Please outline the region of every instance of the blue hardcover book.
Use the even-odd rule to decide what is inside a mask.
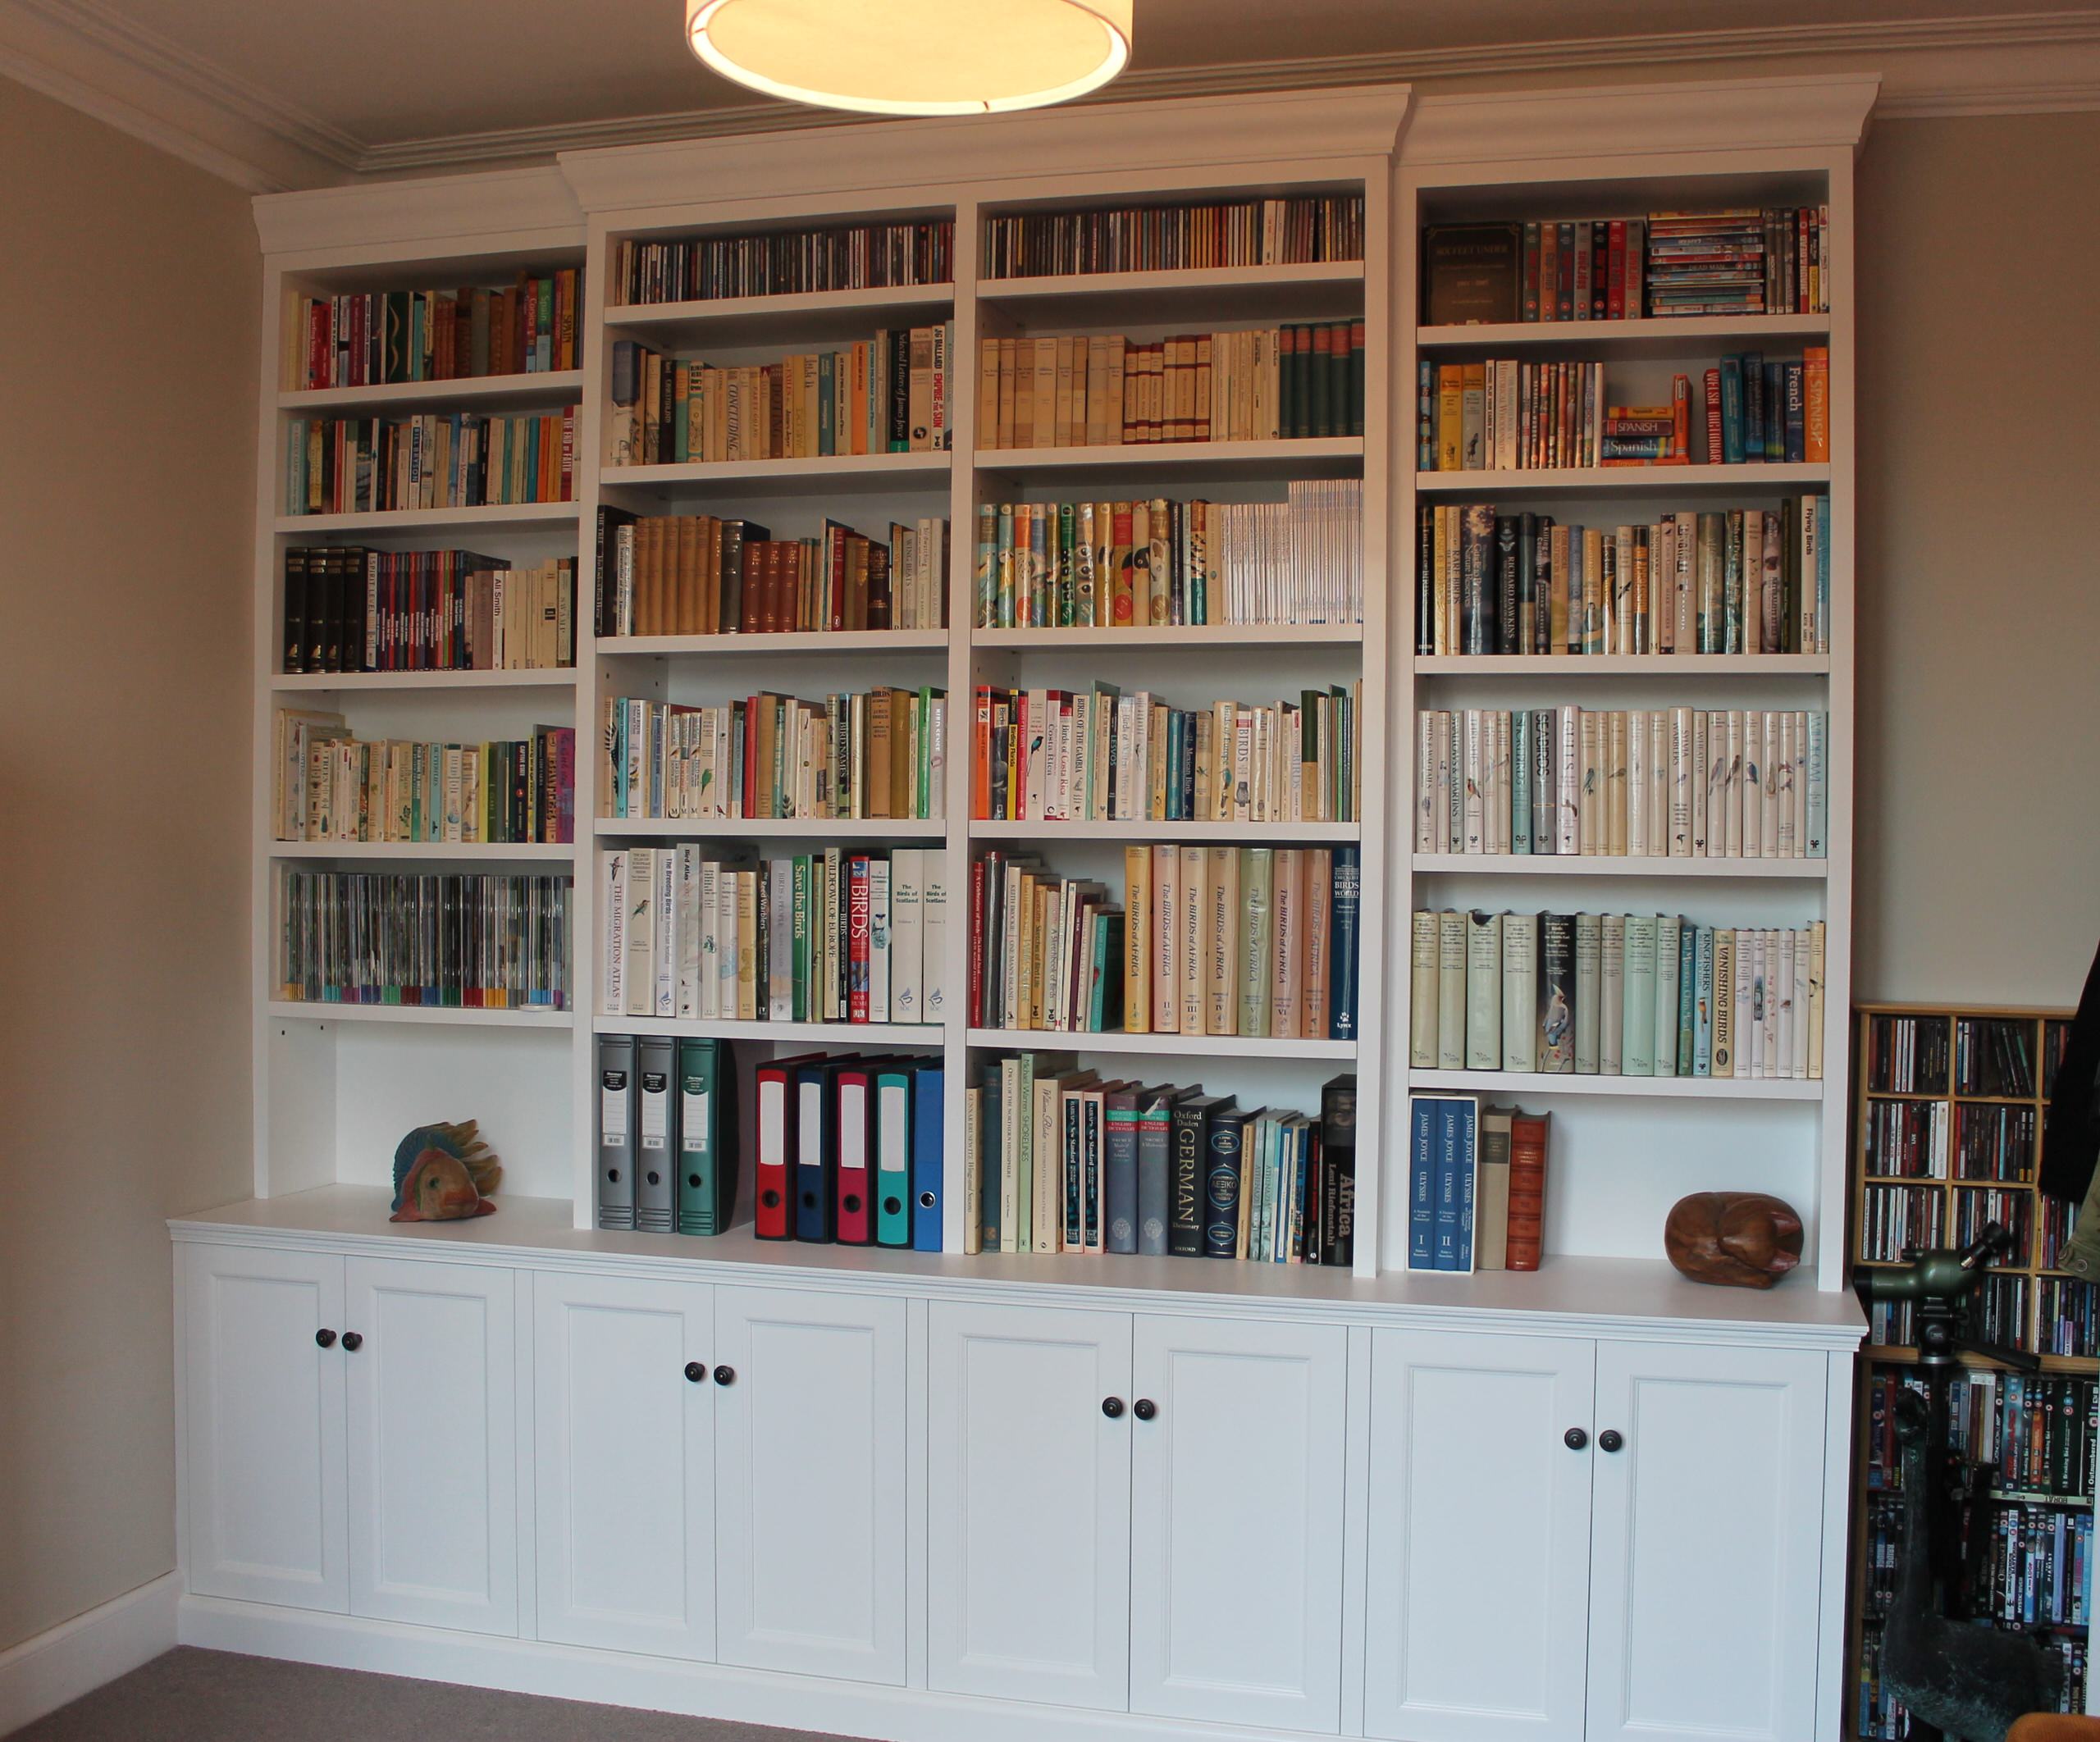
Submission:
[[[1747,353],[1741,358],[1742,413],[1740,458],[1746,463],[1760,463],[1764,459],[1766,423],[1765,369],[1761,353]]]
[[[1354,1041],[1358,1038],[1358,942],[1361,881],[1360,847],[1348,844],[1333,849],[1330,922],[1329,1008],[1328,1033],[1331,1038]]]
[[[1246,1125],[1263,1110],[1243,1110],[1227,1103],[1213,1110],[1208,1121],[1203,1207],[1203,1255],[1212,1258],[1230,1259],[1242,1256],[1239,1248],[1239,1198],[1243,1186],[1243,1150]]]
[[[1741,463],[1743,458],[1745,436],[1743,358],[1735,355],[1724,355],[1720,360],[1722,458],[1723,463]]]
[[[1532,850],[1531,800],[1535,750],[1531,709],[1513,709],[1510,715],[1511,764],[1509,781],[1511,854],[1528,855]]]
[[[1701,924],[1696,929],[1695,1007],[1692,1075],[1701,1078],[1710,1078],[1715,970],[1715,948],[1714,928]]]
[[[937,1252],[942,1249],[943,1218],[942,1197],[944,1169],[944,1069],[940,1065],[921,1063],[913,1073],[911,1120],[913,1198],[911,1218],[911,1247],[920,1251]]]
[[[1696,1006],[1696,983],[1698,928],[1688,923],[1682,925],[1679,934],[1678,1009],[1676,1028],[1677,1057],[1676,1075],[1688,1077],[1693,1074]]]
[[[1784,413],[1781,458],[1792,464],[1805,461],[1805,368],[1801,363],[1791,363],[1784,365]]]
[[[1459,1144],[1458,1102],[1446,1098],[1438,1103],[1438,1130],[1436,1161],[1433,1268],[1440,1271],[1457,1270],[1459,1252],[1458,1160]]]
[[[1475,1269],[1475,1231],[1477,1160],[1477,1104],[1468,1101],[1458,1105],[1458,1121],[1461,1140],[1459,1161],[1455,1170],[1459,1228],[1457,1270],[1469,1274]]]
[[[1418,1096],[1411,1101],[1411,1130],[1412,1133],[1408,1269],[1428,1270],[1434,1268],[1435,1194],[1440,1102]]]

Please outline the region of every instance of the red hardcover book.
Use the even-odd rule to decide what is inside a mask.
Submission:
[[[749,819],[760,814],[756,805],[759,787],[759,723],[762,698],[756,695],[746,698],[744,706],[745,732],[743,745],[742,793],[742,815]]]
[[[1608,249],[1606,303],[1606,319],[1617,320],[1627,317],[1626,297],[1626,226],[1623,219],[1610,221]]]
[[[971,864],[969,891],[969,950],[967,973],[969,1019],[975,1024],[983,1009],[982,996],[985,965],[985,910],[987,869],[985,864],[981,859]]]
[[[981,684],[976,686],[971,745],[971,817],[979,819],[990,819],[991,686]]]
[[[854,855],[849,863],[847,888],[847,971],[848,1022],[860,1024],[869,1022],[870,930],[870,861],[866,855]]]
[[[1513,1271],[1536,1271],[1540,1266],[1542,1252],[1547,1142],[1550,1115],[1516,1113],[1511,1118],[1509,1195],[1507,1233],[1507,1268]]]
[[[874,1237],[874,1138],[873,1134],[874,1070],[867,1063],[857,1060],[842,1067],[837,1073],[834,1127],[837,1142],[835,1203],[835,1236],[840,1243],[872,1244]]]
[[[1710,367],[1705,372],[1703,385],[1705,399],[1705,463],[1719,463],[1723,453],[1722,416],[1720,372],[1718,367]]]

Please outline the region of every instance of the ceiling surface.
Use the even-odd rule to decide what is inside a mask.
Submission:
[[[262,185],[541,158],[562,146],[821,119],[746,92],[703,69],[682,43],[682,0],[0,0],[0,71],[92,108],[91,98],[206,139],[233,160],[279,152],[279,162],[250,165]],[[1422,82],[1595,74],[1595,70],[1842,57],[1845,70],[1880,70],[1891,57],[1936,57],[1935,90],[1959,85],[1968,66],[2003,82],[2003,50],[2022,55],[2017,83],[2057,92],[2056,107],[2100,105],[2100,9],[2045,0],[1136,0],[1134,63],[1109,98],[1392,79]],[[2073,61],[2085,101],[2064,101]]]

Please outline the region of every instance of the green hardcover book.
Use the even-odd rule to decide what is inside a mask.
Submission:
[[[1327,363],[1329,381],[1327,395],[1328,421],[1326,428],[1320,433],[1332,436],[1346,436],[1350,433],[1351,402],[1350,322],[1342,321],[1330,326]],[[1360,426],[1355,433],[1361,434]]]
[[[527,362],[527,367],[540,373],[551,370],[553,359],[554,310],[554,280],[550,274],[535,281],[536,285],[536,314],[533,321],[533,349]]]
[[[813,867],[810,855],[801,855],[794,858],[792,887],[791,942],[792,945],[792,1018],[798,1022],[813,1019],[810,1012],[811,960],[810,956],[811,930],[810,922]]]
[[[1632,1077],[1652,1077],[1655,1074],[1657,940],[1658,915],[1628,914],[1624,919],[1621,1074]]]
[[[1238,1033],[1240,1036],[1262,1037],[1268,1036],[1271,997],[1271,910],[1274,872],[1274,849],[1267,847],[1241,849],[1240,886],[1242,905],[1241,958],[1239,978],[1239,1002]]]
[[[818,354],[818,453],[821,457],[835,454],[837,426],[835,396],[836,375],[834,353],[826,350]]]
[[[713,1037],[685,1037],[679,1043],[680,1135],[677,1202],[678,1232],[689,1235],[715,1235],[727,1231],[733,1216],[737,1196],[737,1151],[735,1074],[728,1043]]]

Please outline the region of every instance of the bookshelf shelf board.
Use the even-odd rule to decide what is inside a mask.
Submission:
[[[1943,1101],[1949,1098],[1946,1088],[1927,1088],[1903,1090],[1863,1090],[1863,1094],[1866,1099],[1905,1101],[1918,1100]],[[2016,1104],[2030,1105],[2029,1101]]]
[[[600,1015],[591,1019],[593,1033],[657,1036],[713,1037],[732,1040],[774,1040],[789,1042],[870,1043],[899,1046],[935,1047],[943,1045],[946,1032],[943,1025],[795,1021],[745,1020],[704,1018],[669,1018]]]
[[[579,503],[573,500],[373,512],[281,515],[273,522],[277,534],[303,535],[335,531],[358,532],[408,530],[436,532],[450,530],[574,528],[579,515]]]
[[[690,343],[728,347],[772,338],[867,340],[879,328],[924,325],[948,318],[954,305],[952,283],[608,306],[603,317],[608,330],[641,337],[654,348]]]
[[[1829,655],[1796,654],[1681,654],[1414,655],[1412,667],[1416,676],[1550,675],[1557,681],[1570,677],[1652,677],[1672,680],[1735,676],[1827,677],[1830,668]]]
[[[564,1029],[574,1026],[574,1013],[571,1010],[532,1007],[488,1009],[435,1006],[348,1004],[272,1000],[267,1006],[272,1018],[322,1022],[344,1020],[434,1025]]]
[[[1354,842],[1360,839],[1361,827],[1354,823],[1246,823],[1230,821],[1140,821],[1112,819],[1066,822],[973,819],[968,828],[972,839],[991,841],[1053,841],[1061,840],[1162,842],[1221,841],[1240,845],[1291,846],[1300,843]]]
[[[1091,477],[1104,470],[1130,472],[1166,481],[1186,481],[1226,477],[1279,479],[1354,477],[1362,473],[1364,445],[1361,437],[1331,437],[1284,440],[1136,443],[1045,448],[978,449],[974,459],[979,472],[1017,478],[1046,478],[1062,475]]]
[[[1040,320],[1087,326],[1118,320],[1172,317],[1185,310],[1191,319],[1241,321],[1263,316],[1283,320],[1336,319],[1363,314],[1364,264],[1351,261],[1047,276],[979,280],[979,303],[1003,307],[1008,314],[1032,326]]]
[[[1354,1060],[1358,1053],[1356,1042],[1331,1039],[1191,1035],[1116,1031],[1090,1032],[1033,1029],[972,1028],[968,1031],[968,1044],[975,1047],[1034,1051],[1070,1051],[1220,1058],[1258,1058]]]
[[[1824,880],[1828,875],[1828,860],[1801,859],[1719,859],[1602,855],[1418,854],[1412,855],[1413,870],[1420,874],[1459,874],[1632,877],[1660,878]]]
[[[1819,1079],[1746,1079],[1686,1077],[1653,1078],[1486,1071],[1411,1069],[1406,1079],[1410,1091],[1477,1092],[1491,1095],[1539,1095],[1568,1094],[1632,1097],[1766,1100],[1807,1102],[1822,1100],[1824,1083]]]
[[[753,656],[823,654],[850,655],[903,652],[946,652],[951,639],[947,629],[932,630],[632,636],[598,639],[593,649],[597,656],[630,658],[700,657],[742,658]]]
[[[1828,312],[1816,313],[1641,318],[1614,321],[1526,322],[1422,326],[1417,333],[1420,349],[1440,353],[1486,353],[1518,349],[1528,352],[1561,352],[1582,358],[1696,357],[1701,371],[1732,344],[1755,344],[1770,339],[1827,340],[1831,323]]]
[[[824,841],[943,839],[947,826],[942,819],[633,819],[600,818],[595,820],[594,832],[600,838],[658,837],[691,840],[726,838],[756,839],[811,839]]]
[[[2100,1357],[2070,1356],[2043,1353],[2039,1357],[2043,1372],[2089,1375],[2100,1374]],[[1918,1364],[1919,1352],[1914,1347],[1863,1344],[1860,1352],[1864,1359],[1905,1366]],[[2000,1364],[1984,1356],[1965,1352],[1962,1357],[1964,1365],[2000,1371]],[[2020,1272],[2006,1272],[2009,1275],[2020,1275]]]
[[[728,462],[692,462],[664,464],[604,466],[600,472],[600,488],[653,491],[668,495],[701,488],[762,490],[815,480],[836,490],[864,493],[875,490],[946,488],[951,472],[951,456],[943,451],[898,454],[854,454]]]
[[[1763,495],[1782,490],[1826,487],[1831,471],[1828,463],[1765,463],[1651,465],[1586,467],[1548,467],[1491,471],[1418,472],[1416,486],[1418,495],[1492,497],[1498,495],[1591,494],[1609,496],[1699,494]]]
[[[418,408],[466,409],[485,404],[538,404],[554,405],[580,400],[583,374],[578,369],[431,381],[282,391],[278,397],[279,408],[293,413],[334,408],[400,407]]]
[[[495,863],[534,861],[572,862],[577,850],[572,843],[509,843],[414,841],[364,842],[325,841],[272,841],[266,848],[271,857],[283,859],[481,861]]]
[[[970,641],[975,648],[1019,650],[1078,648],[1102,653],[1123,648],[1201,649],[1227,646],[1320,645],[1361,646],[1363,636],[1361,623],[1252,624],[1224,623],[1195,626],[1147,626],[1119,629],[1101,627],[979,629],[971,632]]]
[[[279,691],[338,692],[500,688],[572,690],[578,682],[574,668],[554,668],[276,674],[269,678],[271,689]]]

